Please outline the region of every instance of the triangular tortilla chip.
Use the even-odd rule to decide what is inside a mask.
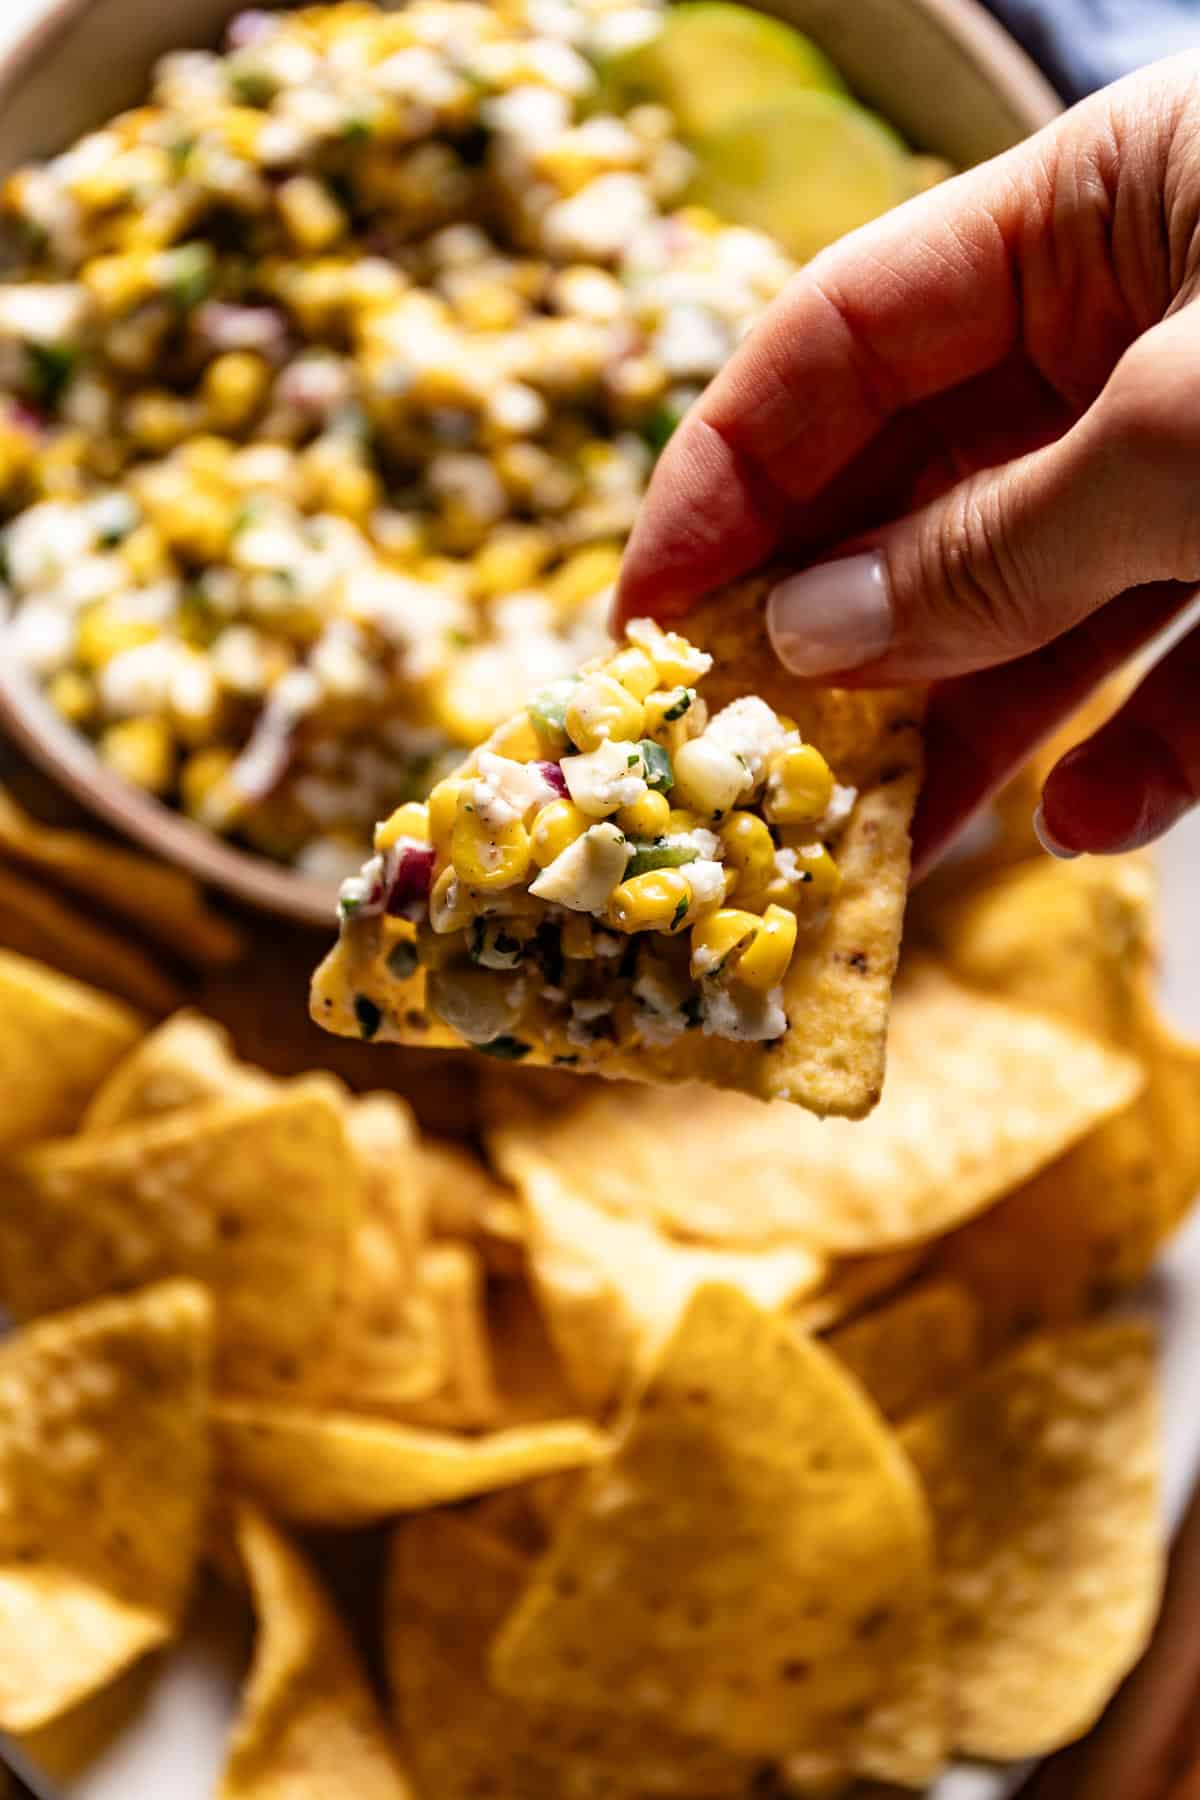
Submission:
[[[237,1542],[250,1583],[257,1620],[255,1656],[219,1791],[219,1800],[327,1800],[336,1793],[357,1800],[415,1800],[415,1790],[406,1777],[352,1643],[334,1607],[300,1554],[260,1512],[244,1505],[237,1508]]]
[[[209,1461],[206,1423],[212,1326],[210,1301],[202,1289],[187,1282],[171,1282],[60,1314],[20,1331],[0,1345],[0,1728],[20,1733],[41,1728],[175,1633],[188,1595],[209,1491]]]
[[[342,1275],[349,1228],[360,1203],[358,1173],[337,1107],[323,1091],[301,1085],[260,1103],[209,1103],[104,1132],[40,1145],[13,1158],[0,1173],[0,1299],[23,1318],[169,1275],[190,1275],[212,1287],[216,1303],[222,1377],[238,1387],[288,1385],[305,1355],[322,1341]]]
[[[422,1164],[425,1176],[431,1228],[434,1236],[463,1239],[477,1246],[490,1272],[506,1275],[518,1274],[523,1266],[524,1221],[514,1190],[498,1179],[477,1154],[465,1145],[427,1137],[422,1144]]]
[[[144,1024],[138,1016],[121,1003],[47,967],[9,951],[0,951],[0,1149],[6,1152],[22,1144],[69,1131],[78,1124],[92,1093],[137,1041]]]
[[[1158,1489],[1160,1438],[1153,1335],[1136,1320],[1085,1325],[1032,1340],[983,1373],[957,1396],[905,1427],[901,1439],[920,1472],[935,1518],[940,1568],[940,1600],[953,1683],[957,1746],[967,1754],[1002,1760],[1047,1754],[1088,1730],[1147,1642],[1158,1608],[1165,1558]]]
[[[967,1287],[945,1280],[924,1280],[907,1292],[832,1332],[826,1340],[829,1349],[865,1389],[886,1418],[897,1421],[929,1406],[956,1388],[977,1365],[979,1357],[979,1310]]]
[[[701,1287],[719,1282],[737,1288],[765,1310],[782,1310],[816,1288],[825,1269],[821,1257],[794,1244],[736,1249],[687,1244],[670,1238],[651,1220],[620,1218],[575,1195],[554,1170],[540,1161],[533,1143],[509,1147],[508,1168],[523,1188],[528,1219],[530,1272],[552,1335],[578,1401],[590,1412],[602,1412],[649,1363],[678,1322],[692,1296]]]
[[[782,984],[788,1032],[771,1044],[745,1044],[692,1031],[666,1047],[623,1051],[603,1039],[579,1048],[577,1072],[655,1083],[700,1082],[801,1105],[816,1113],[861,1118],[875,1105],[882,1090],[888,1006],[898,955],[908,876],[909,830],[922,774],[921,698],[913,692],[874,693],[805,687],[787,677],[766,642],[765,599],[771,583],[760,577],[732,588],[688,617],[690,639],[712,651],[716,665],[700,685],[714,708],[742,695],[758,694],[794,718],[805,740],[818,747],[842,783],[857,790],[857,800],[836,848],[842,883],[831,904],[828,922],[808,950],[796,954]],[[409,928],[392,919],[352,920],[314,977],[310,1010],[317,1023],[338,1035],[434,1047],[463,1048],[463,1040],[425,1007],[425,972],[395,973],[393,952]],[[548,1045],[531,1041],[522,1055],[526,1066],[549,1066],[556,1058]]]
[[[889,1677],[916,1642],[933,1594],[930,1520],[913,1471],[878,1415],[828,1353],[730,1288],[709,1287],[695,1297],[619,1433],[615,1453],[582,1482],[553,1543],[493,1646],[493,1677],[504,1692],[524,1701],[634,1713],[749,1755],[786,1756],[825,1732],[834,1734],[882,1697]]]
[[[530,1565],[516,1550],[450,1514],[433,1513],[402,1524],[393,1540],[383,1622],[384,1648],[398,1731],[409,1752],[422,1794],[441,1800],[567,1800],[568,1796],[613,1800],[745,1800],[755,1771],[752,1764],[639,1719],[574,1711],[556,1706],[523,1706],[497,1693],[487,1680],[487,1643],[521,1593]]]
[[[422,1254],[417,1273],[417,1293],[432,1312],[441,1373],[438,1385],[427,1394],[392,1409],[396,1416],[441,1429],[472,1430],[501,1423],[501,1409],[488,1330],[486,1273],[477,1252],[466,1244],[448,1243],[433,1244]],[[353,1393],[347,1389],[342,1403],[355,1405]]]
[[[256,1498],[278,1517],[304,1526],[353,1527],[401,1513],[454,1502],[548,1473],[587,1466],[606,1452],[607,1439],[583,1421],[569,1420],[523,1426],[475,1437],[437,1432],[343,1412],[319,1412],[252,1401],[223,1400],[215,1408],[213,1426],[218,1457],[230,1485]]]
[[[83,1121],[85,1130],[102,1130],[176,1110],[182,1106],[215,1099],[257,1099],[272,1092],[276,1084],[265,1073],[236,1060],[227,1033],[212,1021],[187,1010],[175,1013],[141,1040],[113,1071],[92,1098]]]
[[[765,1106],[741,1096],[588,1084],[574,1105],[541,1106],[512,1083],[491,1093],[489,1146],[501,1171],[523,1187],[534,1163],[554,1169],[574,1195],[619,1216],[655,1220],[679,1237],[732,1246],[790,1243],[844,1255],[897,1248],[939,1235],[1009,1191],[1134,1097],[1144,1079],[1138,1064],[1058,1021],[973,993],[927,962],[909,969],[898,985],[892,1019],[887,1092],[875,1113],[862,1123],[811,1120],[791,1106]]]
[[[26,877],[0,861],[0,943],[5,950],[48,963],[68,977],[94,985],[156,1016],[172,1011],[180,1002],[179,988],[144,950],[119,932],[100,923],[82,900],[71,906],[43,883]]]

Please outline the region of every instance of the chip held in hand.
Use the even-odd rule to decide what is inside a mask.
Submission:
[[[760,579],[730,591],[691,617],[686,638],[639,619],[612,653],[538,693],[420,803],[407,802],[377,828],[374,858],[342,888],[340,940],[313,980],[312,1017],[340,1035],[437,1047],[472,1047],[495,1058],[660,1083],[695,1080],[858,1119],[881,1094],[888,1001],[897,958],[908,872],[909,828],[921,774],[919,707],[912,694],[803,689],[782,674],[766,644]]]

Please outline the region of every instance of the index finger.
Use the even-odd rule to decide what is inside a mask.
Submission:
[[[812,498],[903,409],[977,375],[1001,360],[1017,341],[1022,319],[1014,247],[1018,234],[1035,228],[1043,183],[1029,177],[1039,158],[1027,144],[898,208],[822,253],[798,273],[677,429],[658,464],[625,557],[617,604],[619,623],[640,613],[679,614],[704,593],[765,561],[782,536],[789,513]]]

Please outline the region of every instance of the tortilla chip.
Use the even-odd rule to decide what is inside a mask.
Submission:
[[[464,1239],[477,1246],[491,1272],[507,1275],[518,1273],[523,1263],[524,1222],[514,1191],[493,1174],[474,1151],[446,1140],[426,1139],[422,1147],[431,1229],[435,1236]]]
[[[1033,828],[1033,819],[1046,779],[1067,751],[1081,743],[1108,721],[1133,691],[1146,669],[1135,662],[1104,681],[1072,715],[1042,742],[1026,764],[997,795],[993,803],[999,828],[989,856],[992,864],[1027,857],[1039,858],[1043,852]]]
[[[670,1335],[697,1289],[717,1282],[730,1285],[770,1312],[786,1307],[818,1286],[825,1268],[820,1257],[796,1244],[736,1250],[672,1241],[654,1221],[618,1217],[573,1194],[553,1169],[540,1162],[535,1145],[510,1146],[508,1167],[523,1189],[528,1220],[530,1271],[551,1334],[577,1400],[586,1411],[600,1413],[622,1396],[631,1379],[644,1371]]]
[[[604,1800],[644,1800],[677,1795],[682,1800],[739,1800],[750,1792],[752,1764],[643,1721],[548,1706],[521,1706],[495,1692],[487,1678],[487,1645],[524,1587],[529,1561],[518,1552],[450,1514],[430,1514],[400,1525],[393,1540],[383,1622],[384,1647],[398,1733],[408,1748],[421,1793],[440,1800],[565,1800],[566,1796],[602,1795]]]
[[[70,1311],[16,1333],[0,1346],[0,1728],[20,1732],[41,1728],[176,1632],[190,1586],[208,1494],[209,1461],[205,1422],[211,1339],[211,1305],[203,1290],[190,1283],[173,1282]]]
[[[767,644],[764,603],[770,582],[762,577],[739,585],[688,617],[689,636],[714,654],[714,670],[704,680],[705,695],[715,707],[756,692],[795,719],[804,738],[818,746],[842,782],[857,789],[858,799],[837,847],[842,881],[825,928],[808,951],[796,952],[782,985],[789,1030],[770,1045],[733,1042],[693,1031],[664,1048],[623,1051],[602,1039],[579,1049],[578,1072],[652,1083],[701,1082],[805,1107],[818,1114],[862,1118],[877,1102],[882,1090],[888,1005],[897,962],[908,877],[911,821],[922,776],[921,699],[915,692],[867,693],[800,686],[782,670]],[[411,928],[395,920],[359,920],[343,934],[313,978],[311,1012],[318,1025],[343,1037],[369,1036],[374,1041],[462,1049],[463,1041],[425,1007],[425,971],[398,977],[389,966],[398,938],[412,938]],[[528,1066],[548,1066],[555,1060],[549,1046],[534,1042],[524,1059]]]
[[[1016,1192],[945,1239],[935,1250],[932,1268],[967,1285],[975,1296],[988,1344],[996,1348],[1041,1326],[1066,1323],[1098,1310],[1143,1280],[1200,1190],[1200,1048],[1176,1038],[1143,995],[1130,1041],[1140,1052],[1148,1076],[1141,1096]]]
[[[790,1321],[808,1331],[823,1332],[858,1315],[902,1286],[928,1257],[928,1246],[919,1245],[911,1248],[832,1259],[818,1292],[788,1310]]]
[[[548,1331],[545,1318],[525,1277],[493,1281],[488,1293],[488,1329],[500,1398],[502,1420],[509,1425],[571,1416],[576,1407],[560,1356]]]
[[[191,1010],[177,1012],[143,1038],[96,1092],[83,1119],[84,1130],[102,1130],[176,1110],[182,1106],[213,1099],[256,1099],[273,1092],[272,1078],[236,1059],[227,1034],[221,1027]]]
[[[49,826],[23,812],[8,792],[0,787],[0,850],[32,873],[66,885],[93,908],[98,905],[140,927],[184,959],[204,966],[234,961],[245,948],[240,932],[208,906],[198,882],[185,872],[118,843],[88,833]]]
[[[966,1287],[944,1280],[925,1280],[886,1305],[833,1332],[826,1341],[830,1350],[868,1393],[885,1418],[897,1421],[925,1408],[957,1388],[979,1363],[979,1326],[977,1305]]]
[[[322,1342],[342,1275],[349,1228],[358,1207],[358,1172],[336,1107],[323,1093],[302,1086],[261,1103],[209,1103],[105,1132],[46,1143],[15,1156],[0,1173],[0,1299],[21,1319],[176,1273],[196,1277],[215,1291],[223,1379],[247,1391],[296,1379],[296,1365]]]
[[[1157,1613],[1165,1560],[1158,1488],[1160,1441],[1153,1339],[1145,1324],[1124,1320],[1086,1325],[1029,1341],[945,1403],[907,1426],[901,1437],[926,1486],[937,1528],[941,1608],[953,1681],[957,1745],[967,1754],[1002,1760],[1047,1754],[1087,1731],[1145,1646]]]
[[[1123,1050],[1129,1047],[1140,991],[1149,978],[1157,952],[1155,910],[1157,883],[1153,861],[1145,854],[1062,863],[1046,858],[1012,869],[946,904],[932,923],[935,940],[959,979],[1017,1003],[1049,1012]]]
[[[354,1800],[415,1800],[414,1790],[404,1774],[358,1656],[333,1605],[296,1549],[256,1510],[244,1505],[237,1510],[237,1541],[251,1586],[258,1626],[255,1656],[219,1791],[219,1800],[324,1800],[336,1793],[356,1796]]]
[[[695,1297],[620,1432],[613,1456],[584,1479],[553,1544],[493,1645],[492,1675],[503,1692],[523,1701],[637,1714],[748,1755],[785,1756],[869,1709],[912,1647],[931,1604],[932,1546],[928,1513],[911,1468],[874,1410],[827,1352],[727,1287],[709,1287]]]
[[[467,1430],[499,1424],[501,1409],[491,1351],[486,1310],[486,1275],[478,1255],[466,1245],[446,1243],[432,1246],[422,1254],[418,1274],[419,1291],[433,1315],[435,1333],[440,1349],[441,1379],[432,1391],[395,1411],[411,1422],[446,1429]],[[354,1405],[352,1392],[343,1393],[344,1404]]]
[[[22,956],[0,950],[0,1150],[7,1151],[46,1136],[67,1132],[77,1125],[93,1092],[136,1041],[143,1027],[137,1015],[111,998]]]
[[[152,959],[124,937],[98,923],[81,902],[75,907],[62,902],[42,884],[0,863],[0,947],[48,963],[67,976],[95,985],[154,1015],[166,1014],[179,1004],[179,990]]]
[[[791,1243],[843,1255],[894,1249],[939,1235],[1009,1191],[1130,1100],[1143,1082],[1139,1065],[1059,1022],[971,992],[927,962],[909,968],[897,988],[891,1031],[887,1093],[873,1117],[859,1124],[808,1119],[794,1107],[763,1105],[741,1096],[588,1084],[574,1106],[543,1109],[510,1085],[494,1108],[488,1144],[501,1172],[527,1187],[531,1165],[555,1170],[572,1195],[622,1217],[655,1220],[676,1237],[733,1246]]]
[[[366,1177],[367,1208],[380,1232],[410,1275],[414,1274],[430,1230],[428,1193],[423,1148],[411,1108],[399,1094],[381,1091],[347,1098],[346,1125],[348,1136]]]
[[[354,1527],[401,1513],[454,1502],[543,1474],[588,1465],[604,1453],[608,1440],[588,1424],[575,1420],[520,1427],[475,1437],[436,1432],[345,1412],[322,1412],[247,1400],[224,1400],[215,1407],[214,1429],[217,1452],[229,1481],[254,1496],[276,1516],[305,1526]]]

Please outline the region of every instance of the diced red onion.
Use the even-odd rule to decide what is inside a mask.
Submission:
[[[388,914],[418,923],[427,915],[429,898],[432,885],[435,856],[434,848],[406,841],[398,847],[394,865],[391,871],[385,908]]]
[[[566,797],[568,792],[566,781],[561,766],[558,762],[544,761],[537,761],[533,765],[545,783],[549,787],[560,797]]]
[[[233,50],[245,49],[269,36],[278,21],[269,13],[260,9],[250,9],[236,15],[230,23],[227,32],[228,47]]]

